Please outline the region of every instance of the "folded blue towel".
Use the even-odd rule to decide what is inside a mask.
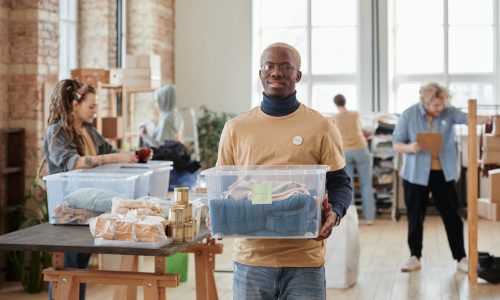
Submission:
[[[272,204],[254,204],[249,200],[214,199],[209,201],[209,210],[212,234],[234,235],[259,236],[267,237],[268,236],[284,237],[289,236],[302,236],[308,234],[315,235],[318,228],[318,214],[316,201],[311,195],[293,195],[287,199],[279,201],[273,201]]]

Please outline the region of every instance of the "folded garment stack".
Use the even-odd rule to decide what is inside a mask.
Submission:
[[[294,237],[301,236],[310,237],[315,236],[318,230],[318,204],[313,196],[306,194],[295,194],[286,199],[278,201],[274,201],[270,204],[252,204],[252,201],[248,200],[216,199],[209,201],[209,210],[212,235],[217,236],[237,235],[248,236],[271,237]]]

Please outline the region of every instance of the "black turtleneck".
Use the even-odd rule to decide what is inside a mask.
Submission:
[[[350,178],[344,168],[339,170],[327,172],[326,181],[326,187],[328,194],[328,198],[333,210],[338,216],[337,223],[345,214],[347,209],[351,203],[352,199],[352,187],[350,182]],[[265,114],[276,117],[286,116],[297,110],[300,104],[296,97],[296,92],[283,99],[278,99],[270,97],[263,93],[263,99],[261,103],[261,109]]]
[[[279,117],[288,115],[294,112],[300,106],[300,102],[296,99],[296,92],[294,92],[285,98],[281,99],[277,99],[269,96],[263,93],[263,99],[261,103],[261,108],[263,112],[271,116]]]

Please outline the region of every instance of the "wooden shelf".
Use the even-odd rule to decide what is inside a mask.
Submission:
[[[6,175],[15,174],[23,171],[24,170],[20,167],[8,167],[10,168],[6,168],[0,171],[0,175],[2,176]]]
[[[120,142],[121,149],[128,143],[129,146],[137,146],[132,144],[135,137],[139,136],[139,134],[135,132],[136,128],[131,128],[135,122],[134,118],[135,102],[135,94],[146,93],[154,93],[158,88],[144,87],[126,87],[122,85],[117,85],[105,84],[98,82],[98,95],[100,90],[109,90],[110,96],[110,107],[111,113],[108,117],[114,117],[120,114],[123,119],[123,132],[120,134],[121,138],[108,139],[108,140]],[[99,133],[102,133],[102,116],[98,106],[96,121],[96,127]],[[118,99],[117,94],[121,94],[121,109],[119,113],[117,103]]]
[[[1,132],[6,134],[13,133],[19,133],[24,132],[24,128],[5,128],[1,130]]]
[[[0,176],[4,189],[0,194],[0,226],[0,235],[9,232],[19,229],[19,224],[20,216],[18,212],[9,212],[4,209],[10,207],[14,207],[23,203],[25,192],[25,175],[24,171],[25,159],[25,132],[24,128],[6,128],[0,130],[2,141],[4,144],[4,153],[0,153],[5,156],[5,165],[0,166]],[[8,263],[4,253],[0,253],[0,284],[4,279],[11,280],[17,279],[15,277],[14,265]]]

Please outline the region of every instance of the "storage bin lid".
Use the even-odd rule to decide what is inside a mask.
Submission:
[[[45,176],[43,179],[47,181],[102,181],[104,180],[110,182],[114,182],[133,181],[138,179],[139,175],[127,173],[121,174],[115,173],[117,174],[101,173],[88,173],[74,172],[70,171],[68,172],[64,172]]]
[[[130,163],[112,164],[108,164],[100,166],[93,169],[141,169],[164,170],[172,170],[173,168],[173,162],[171,161],[148,161],[148,163]]]
[[[200,175],[213,176],[220,176],[243,175],[316,175],[325,173],[330,170],[330,166],[326,165],[253,165],[243,166],[228,165],[224,166],[218,166],[202,171]]]
[[[98,174],[97,177],[101,174],[136,174],[148,176],[153,174],[154,170],[153,169],[145,168],[127,168],[105,169],[101,169],[94,168],[90,169],[82,169],[70,171],[72,172],[86,174]]]

